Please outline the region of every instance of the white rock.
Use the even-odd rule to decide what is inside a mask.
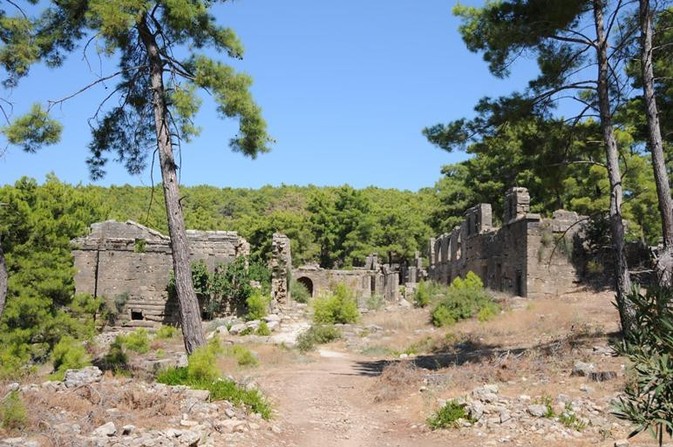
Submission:
[[[114,436],[117,432],[116,426],[113,422],[109,422],[94,430],[93,433],[94,436],[105,436],[109,437]]]

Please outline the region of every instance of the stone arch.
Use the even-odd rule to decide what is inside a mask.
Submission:
[[[311,297],[313,297],[314,293],[314,286],[313,282],[309,277],[305,276],[302,276],[297,279],[297,282],[303,285],[308,291]]]

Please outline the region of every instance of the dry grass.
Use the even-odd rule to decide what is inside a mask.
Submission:
[[[380,402],[393,401],[398,399],[407,397],[411,390],[418,387],[422,380],[422,372],[411,361],[405,361],[401,362],[394,362],[385,366],[382,372],[370,390],[373,395],[374,402]]]

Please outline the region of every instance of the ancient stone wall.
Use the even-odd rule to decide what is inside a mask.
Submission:
[[[488,288],[526,297],[554,296],[571,290],[577,277],[572,262],[572,238],[581,228],[576,224],[580,217],[574,212],[556,211],[552,219],[543,219],[537,214],[529,213],[530,199],[526,188],[512,188],[507,193],[502,228],[493,228],[490,204],[480,204],[466,211],[464,222],[451,232],[430,240],[430,267],[428,273],[430,279],[447,284],[458,276],[463,277],[470,271],[476,273]]]
[[[400,272],[386,265],[380,264],[376,255],[371,255],[367,260],[365,267],[351,270],[331,270],[323,269],[317,266],[304,266],[292,270],[292,276],[299,282],[305,285],[313,297],[329,294],[334,285],[342,283],[346,285],[355,295],[361,307],[365,307],[366,299],[378,296],[389,302],[397,302],[399,298]]]
[[[171,323],[178,317],[177,304],[168,300],[167,286],[172,268],[170,239],[158,232],[131,221],[125,222],[108,221],[93,224],[89,235],[72,241],[75,270],[76,293],[86,293],[105,298],[110,306],[119,310],[119,323],[139,326],[152,325],[158,322]],[[235,232],[215,231],[199,231],[187,230],[192,261],[203,260],[211,270],[221,263],[228,263],[238,256],[249,254],[249,244]]]

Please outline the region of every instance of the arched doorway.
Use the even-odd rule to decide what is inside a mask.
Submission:
[[[297,278],[297,282],[301,284],[306,288],[309,293],[312,298],[314,289],[313,285],[313,281],[309,278],[305,276],[304,276]]]

